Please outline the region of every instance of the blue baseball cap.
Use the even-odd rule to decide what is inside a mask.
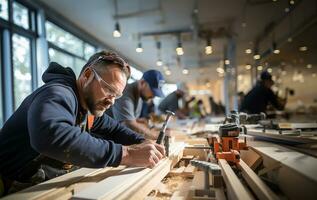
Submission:
[[[142,77],[149,85],[154,95],[155,96],[160,97],[164,97],[164,95],[162,91],[162,87],[165,82],[163,75],[159,71],[155,70],[149,70],[145,72],[144,73]]]

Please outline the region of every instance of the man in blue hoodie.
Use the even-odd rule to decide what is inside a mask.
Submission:
[[[130,68],[125,61],[115,54],[102,51],[93,55],[84,66],[77,80],[73,71],[69,68],[65,68],[52,61],[42,77],[45,84],[36,90],[25,99],[20,106],[6,122],[3,127],[0,134],[0,173],[7,189],[13,181],[25,183],[30,182],[32,178],[43,166],[47,160],[53,160],[57,163],[70,163],[79,167],[101,168],[107,166],[116,166],[120,164],[132,166],[154,167],[165,154],[164,147],[147,140],[133,131],[125,127],[103,114],[106,109],[113,105],[115,100],[121,96],[130,75]],[[86,126],[88,112],[96,117],[92,127]]]

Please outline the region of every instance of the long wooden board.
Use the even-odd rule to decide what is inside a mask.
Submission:
[[[118,175],[110,177],[76,194],[74,194],[73,199],[99,199],[97,200],[106,199],[143,199],[168,173],[173,165],[174,162],[176,164],[175,158],[177,160],[181,159],[180,153],[181,155],[185,145],[184,143],[180,143],[171,147],[170,157],[161,160],[159,164],[153,169],[143,168],[128,168],[119,173]]]
[[[238,165],[239,169],[242,171],[242,175],[250,187],[256,195],[258,199],[263,200],[275,200],[279,199],[265,184],[257,175],[254,171],[252,171],[250,167],[242,160],[241,159]]]
[[[234,200],[249,200],[253,199],[249,191],[247,191],[230,166],[227,162],[227,161],[223,159],[219,159],[218,162],[222,170],[222,173],[227,190],[228,198]]]

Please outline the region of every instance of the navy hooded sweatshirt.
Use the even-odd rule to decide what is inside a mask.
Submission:
[[[27,97],[16,111],[5,123],[0,133],[0,174],[4,177],[14,180],[19,180],[19,173],[24,170],[25,166],[41,154],[50,158],[84,167],[97,168],[108,166],[117,166],[121,163],[122,149],[122,145],[129,145],[142,142],[144,138],[131,130],[121,125],[106,115],[96,119],[91,130],[91,134],[81,130],[78,121],[80,114],[87,112],[82,109],[79,103],[76,84],[76,77],[73,71],[69,68],[65,68],[53,62],[43,74],[42,79],[45,84]],[[92,136],[97,134],[98,137]]]

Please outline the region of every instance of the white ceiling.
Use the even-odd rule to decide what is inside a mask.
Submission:
[[[236,43],[236,60],[238,65],[242,65],[253,62],[252,56],[244,53],[245,48],[254,48],[254,41],[264,30],[267,24],[280,18],[286,14],[284,10],[288,5],[286,0],[275,2],[268,0],[163,0],[118,0],[118,15],[134,13],[132,17],[122,18],[119,19],[122,33],[122,37],[118,38],[112,38],[112,32],[115,24],[114,15],[114,0],[40,0],[40,1],[67,18],[76,25],[135,63],[137,68],[144,70],[151,68],[157,69],[163,72],[163,67],[156,67],[157,55],[156,45],[154,37],[142,37],[141,41],[145,52],[140,54],[136,53],[135,49],[138,43],[137,34],[147,32],[169,31],[177,29],[186,29],[191,28],[195,25],[192,15],[196,2],[198,6],[198,23],[200,28],[211,29],[214,31],[222,27],[228,30],[230,30]],[[220,61],[224,59],[224,47],[227,43],[227,38],[216,38],[212,40],[214,50],[213,54],[206,56],[204,53],[205,40],[199,39],[195,40],[194,34],[182,34],[184,54],[181,58],[181,66],[177,66],[175,48],[177,44],[177,37],[174,35],[165,35],[158,38],[162,44],[162,58],[163,62],[167,63],[171,69],[173,75],[165,77],[171,82],[192,81],[198,81],[218,78],[216,71]],[[190,70],[190,75],[184,75],[180,72],[184,66]],[[153,12],[141,12],[152,8]],[[244,20],[246,23],[246,27],[241,26]],[[134,14],[139,12],[139,16]]]

